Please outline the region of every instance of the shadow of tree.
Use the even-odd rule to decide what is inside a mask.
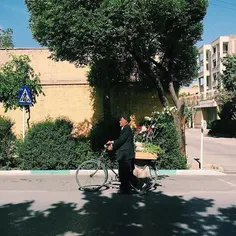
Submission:
[[[75,235],[97,236],[104,235],[118,235],[122,236],[135,235],[137,236],[156,235],[170,236],[181,235],[227,236],[236,235],[236,206],[231,206],[228,208],[223,208],[217,209],[215,214],[209,212],[209,209],[214,206],[213,199],[208,199],[194,198],[187,200],[180,196],[172,196],[166,195],[161,192],[151,192],[144,196],[134,195],[130,196],[124,195],[112,194],[112,196],[104,196],[102,191],[94,193],[84,193],[81,203],[71,203],[59,202],[51,205],[51,207],[42,211],[33,210],[33,201],[16,204],[8,204],[0,207],[0,214],[1,222],[0,229],[1,235],[8,236],[20,235],[25,236],[29,235],[40,236]]]

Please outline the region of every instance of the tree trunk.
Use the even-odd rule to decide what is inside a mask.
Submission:
[[[30,106],[28,105],[26,109],[27,113],[28,113],[27,124],[28,130],[30,127],[30,123],[29,123],[31,116]]]
[[[165,93],[162,85],[161,82],[157,77],[150,67],[149,63],[146,62],[141,59],[136,53],[136,52],[133,51],[131,52],[135,60],[136,61],[139,68],[153,83],[157,90],[158,96],[160,100],[163,107],[169,106],[168,105],[168,101],[165,95]]]
[[[186,118],[183,113],[184,105],[183,100],[180,100],[177,96],[175,91],[173,82],[170,82],[169,85],[169,90],[172,97],[172,99],[174,103],[177,108],[177,115],[174,115],[174,119],[176,126],[177,129],[179,133],[180,137],[180,146],[179,148],[182,154],[186,155],[186,146],[185,129],[185,122]]]
[[[186,118],[184,116],[183,117],[179,111],[178,112],[175,116],[174,114],[174,121],[178,132],[180,136],[180,144],[179,148],[181,153],[185,155],[186,155],[186,146],[185,129],[185,122]]]

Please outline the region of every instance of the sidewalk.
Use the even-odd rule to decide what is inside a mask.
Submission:
[[[20,176],[39,175],[75,175],[76,171],[77,170],[24,170],[10,170],[8,171],[0,171],[0,176]],[[215,170],[205,169],[203,170],[158,170],[158,175],[205,175],[224,175],[226,174]],[[90,170],[83,170],[84,174]],[[98,171],[100,175],[101,174],[102,176],[103,172],[102,171]],[[108,171],[109,175],[110,175],[114,174],[110,171]],[[117,172],[118,172],[118,170],[114,170]]]
[[[236,138],[217,138],[208,136],[208,130],[204,134],[203,158],[203,169],[212,169],[225,172],[236,173],[236,160],[235,162],[236,154]],[[186,129],[186,134],[187,152],[189,168],[194,169],[199,169],[200,155],[200,151],[201,133],[200,129]]]

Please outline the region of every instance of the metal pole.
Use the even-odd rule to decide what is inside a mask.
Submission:
[[[22,113],[22,132],[23,140],[24,142],[25,134],[25,106],[23,106]]]
[[[200,168],[203,169],[203,124],[202,122],[201,133],[201,146],[200,151],[201,149],[200,153],[201,151],[200,156]]]

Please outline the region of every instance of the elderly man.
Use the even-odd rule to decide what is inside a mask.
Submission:
[[[133,134],[131,129],[129,125],[130,119],[130,118],[126,116],[122,116],[120,119],[120,124],[121,130],[119,138],[113,141],[108,141],[107,144],[109,144],[108,151],[116,150],[116,155],[119,165],[119,175],[121,183],[120,189],[120,193],[125,194],[129,194],[130,192],[130,181],[134,178],[133,174],[134,166],[134,162],[135,154],[134,149]]]

